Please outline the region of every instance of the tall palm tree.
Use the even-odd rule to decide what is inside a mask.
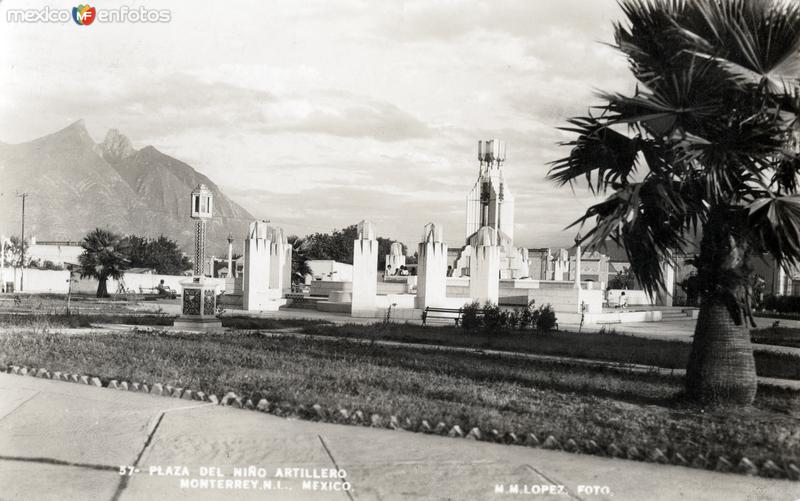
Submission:
[[[79,270],[81,277],[90,277],[98,279],[98,286],[96,295],[98,298],[109,297],[107,289],[107,278],[119,279],[123,276],[124,272],[129,266],[129,260],[127,256],[128,242],[120,236],[107,230],[97,228],[86,235],[81,243],[84,251],[79,257]]]
[[[578,135],[576,139],[565,144],[573,148],[567,157],[553,162],[549,178],[562,185],[584,177],[592,191],[611,195],[590,208],[575,224],[595,223],[582,239],[591,247],[600,247],[608,238],[624,246],[638,280],[651,293],[663,286],[662,263],[673,261],[695,235],[702,235],[695,260],[701,305],[687,369],[686,394],[702,403],[752,404],[756,389],[755,365],[749,338],[750,257],[769,253],[783,266],[796,265],[800,259],[800,197],[797,180],[800,164],[796,140],[800,62],[800,3],[781,0],[621,0],[626,21],[615,25],[615,45],[627,58],[637,86],[632,95],[600,94],[604,103],[597,112],[571,119],[564,129]]]

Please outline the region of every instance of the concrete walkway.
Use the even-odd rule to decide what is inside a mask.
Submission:
[[[800,498],[800,483],[759,478],[513,446],[508,446],[397,431],[289,420],[265,414],[201,403],[0,373],[0,500],[113,500],[187,499],[350,500],[443,499],[472,500],[495,499],[641,500],[674,499],[701,500],[792,500]],[[312,479],[296,477],[331,474],[331,470],[343,470],[351,491],[322,490],[346,485],[328,478]],[[242,476],[235,476],[234,468],[253,467]],[[540,494],[542,488],[564,491],[560,494]],[[506,493],[518,487],[520,494]],[[126,475],[118,473],[123,465]]]

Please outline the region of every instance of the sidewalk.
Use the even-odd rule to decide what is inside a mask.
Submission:
[[[266,499],[270,500],[481,499],[641,500],[646,499],[736,500],[757,499],[791,500],[800,498],[800,483],[759,478],[513,446],[507,446],[398,431],[290,420],[256,412],[222,407],[216,405],[0,373],[0,500],[35,500]],[[275,477],[278,469],[291,475],[321,475],[332,470],[345,470],[351,491],[320,490],[334,485],[329,479],[309,480],[304,491],[303,479]],[[564,494],[533,494],[543,487],[564,488]],[[234,489],[236,481],[251,480],[258,489]],[[234,467],[254,467],[247,477],[234,477]],[[506,490],[518,486],[520,494],[495,494],[497,486]],[[119,466],[130,466],[134,474],[120,476]],[[272,490],[262,490],[270,479]],[[212,477],[209,473],[221,473],[226,477]],[[591,489],[605,494],[590,494]]]

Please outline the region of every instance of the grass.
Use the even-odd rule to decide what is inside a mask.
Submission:
[[[46,332],[34,334],[22,328],[0,331],[0,365],[14,364],[87,374],[107,379],[167,384],[221,395],[230,390],[253,399],[264,398],[284,406],[321,404],[325,409],[360,409],[366,414],[396,415],[469,428],[494,429],[522,434],[530,431],[542,438],[552,435],[563,444],[570,438],[581,444],[591,439],[604,448],[613,443],[622,448],[633,446],[645,452],[657,447],[668,455],[678,451],[689,459],[703,453],[713,462],[722,454],[735,464],[744,456],[760,465],[768,458],[780,465],[800,461],[800,433],[796,424],[800,414],[800,393],[760,387],[754,407],[740,411],[700,409],[680,401],[681,378],[483,355],[356,344],[337,339],[275,338],[244,332],[215,335],[185,335],[162,332],[61,336]]]
[[[488,349],[609,361],[624,364],[637,364],[672,369],[682,369],[686,367],[691,345],[682,341],[650,339],[615,333],[578,333],[559,331],[541,333],[495,334],[467,334],[460,328],[449,326],[430,327],[408,324],[378,324],[366,325],[346,324],[342,325],[310,325],[303,328],[303,332],[310,334],[339,337],[396,341],[401,342]],[[787,354],[755,351],[757,372],[760,376],[788,379],[800,379],[800,357]]]
[[[31,328],[40,331],[61,328],[88,328],[95,324],[119,324],[141,326],[172,326],[176,317],[162,314],[115,314],[67,314],[63,313],[47,314],[37,314],[0,313],[0,328]],[[265,318],[259,318],[240,316],[231,316],[221,318],[223,326],[243,330],[273,330],[300,327],[324,325],[329,323],[323,320]]]
[[[782,346],[800,348],[800,329],[783,327],[769,327],[771,328],[760,329],[751,331],[751,339],[753,343],[777,345]]]

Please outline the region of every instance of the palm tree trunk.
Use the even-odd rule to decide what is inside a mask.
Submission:
[[[98,279],[98,286],[96,296],[98,298],[108,298],[109,296],[107,289],[107,277],[102,277]]]
[[[743,318],[738,326],[727,305],[717,301],[704,301],[701,305],[688,365],[686,377],[686,388],[689,398],[700,403],[744,405],[750,405],[755,398],[757,383],[755,365],[747,322]]]
[[[686,389],[688,397],[697,402],[707,404],[750,405],[755,397],[757,386],[755,364],[748,325],[749,315],[748,301],[750,245],[742,236],[747,223],[739,211],[733,213],[721,210],[713,213],[703,230],[698,263],[697,281],[700,289],[700,308],[686,374]]]

